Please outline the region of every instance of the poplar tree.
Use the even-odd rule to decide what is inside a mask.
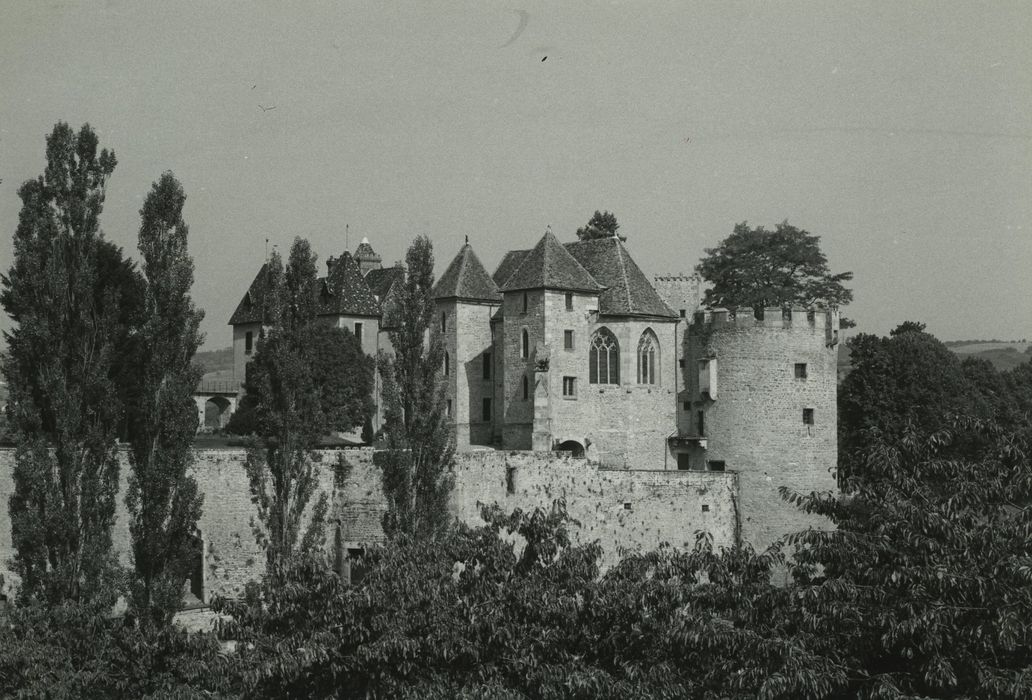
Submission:
[[[378,359],[382,380],[382,400],[384,404],[387,451],[378,455],[388,509],[383,518],[383,527],[388,536],[408,535],[413,536],[432,535],[443,530],[449,522],[447,500],[453,484],[454,440],[445,409],[444,387],[439,378],[444,352],[440,337],[429,332],[434,307],[431,291],[434,285],[432,244],[426,236],[419,236],[410,246],[406,255],[407,277],[399,292],[397,328],[388,333],[395,352],[393,357],[382,353]]]
[[[139,278],[118,247],[103,239],[99,224],[106,184],[116,165],[114,152],[98,149],[98,137],[87,124],[77,133],[65,123],[58,123],[46,139],[47,166],[42,176],[24,183],[19,190],[22,206],[14,239],[14,263],[2,281],[0,303],[17,326],[5,334],[9,352],[2,368],[9,387],[9,409],[17,443],[13,475],[14,491],[9,503],[15,556],[12,565],[21,578],[21,599],[43,601],[113,601],[116,588],[113,577],[117,562],[110,542],[120,473],[115,444],[122,414],[117,391],[125,375],[122,359],[136,311]]]
[[[257,541],[266,549],[268,570],[276,576],[296,554],[316,551],[325,544],[325,519],[329,504],[326,492],[319,493],[319,463],[315,451],[322,437],[332,431],[350,429],[362,424],[371,411],[373,361],[362,352],[360,344],[350,331],[320,323],[317,318],[317,284],[316,258],[306,240],[296,238],[285,270],[279,256],[274,253],[266,267],[263,327],[245,385],[248,402],[254,410],[257,443],[249,450],[245,466],[258,516],[252,525]]]
[[[144,316],[133,347],[135,382],[129,400],[130,473],[126,501],[130,517],[134,573],[130,581],[131,604],[140,619],[165,624],[180,606],[184,579],[188,576],[194,548],[196,525],[204,499],[188,469],[192,462],[192,444],[197,428],[197,412],[192,393],[203,371],[191,362],[203,338],[198,329],[204,313],[196,308],[189,294],[194,278],[194,264],[188,252],[188,228],[181,215],[186,197],[182,187],[171,172],[165,172],[153,186],[142,207],[138,244],[143,262],[144,288]]]

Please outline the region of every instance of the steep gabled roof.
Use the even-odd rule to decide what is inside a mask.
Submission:
[[[328,275],[320,280],[320,294],[318,302],[318,315],[326,315],[380,316],[379,303],[362,276],[357,263],[350,253],[345,251],[333,264]]]
[[[435,299],[458,298],[456,299],[492,302],[500,302],[502,298],[497,286],[488,274],[468,242],[461,249],[438,280],[431,292],[431,297]]]
[[[496,270],[492,276],[493,280],[499,288],[503,287],[508,280],[525,258],[531,252],[528,248],[527,250],[513,250],[506,253]]]
[[[644,274],[627,252],[622,242],[616,236],[596,239],[566,243],[565,248],[598,282],[606,287],[599,300],[599,312],[606,315],[615,315],[677,318],[677,316],[659,296]]]
[[[380,302],[382,304],[385,298],[394,284],[404,280],[405,272],[404,268],[395,265],[394,267],[373,269],[367,272],[364,279],[367,285]]]
[[[267,264],[263,264],[243,297],[237,306],[229,321],[229,325],[235,325],[262,322],[262,301],[264,297],[267,268]]]
[[[503,292],[539,288],[598,292],[604,289],[558,241],[549,229],[534,248],[525,256],[516,269],[502,287]]]

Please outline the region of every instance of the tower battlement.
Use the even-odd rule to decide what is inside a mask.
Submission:
[[[839,331],[839,313],[837,309],[818,307],[793,307],[789,308],[769,307],[756,314],[752,308],[741,308],[736,310],[716,309],[695,312],[691,324],[691,332],[739,328],[743,329],[761,327],[776,329],[803,328],[808,327],[833,332]]]

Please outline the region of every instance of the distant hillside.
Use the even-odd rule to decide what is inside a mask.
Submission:
[[[985,359],[992,363],[997,371],[1009,371],[1020,365],[1032,361],[1032,344],[1024,341],[972,340],[970,341],[945,341],[944,344],[961,358],[974,357]],[[838,377],[840,382],[851,370],[850,354],[846,343],[841,343],[838,349]]]
[[[217,372],[227,370],[232,370],[233,364],[233,347],[227,347],[218,350],[197,352],[194,358],[195,362],[204,368],[205,373]]]

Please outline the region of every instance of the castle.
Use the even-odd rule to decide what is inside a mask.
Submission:
[[[441,338],[445,352],[442,372],[457,450],[531,451],[536,454],[563,452],[603,470],[733,472],[737,479],[738,534],[760,546],[785,533],[797,519],[791,508],[783,509],[776,491],[782,484],[803,492],[835,488],[834,471],[837,460],[836,387],[837,311],[828,309],[701,310],[699,277],[682,273],[648,279],[631,256],[623,239],[615,236],[561,243],[549,229],[532,248],[508,251],[490,275],[467,240],[432,288],[435,314],[430,332]],[[353,331],[367,353],[388,350],[396,287],[405,279],[402,267],[386,267],[365,238],[355,252],[329,259],[326,277],[320,280],[320,318]],[[241,381],[259,329],[258,305],[264,273],[261,269],[232,317],[236,377]],[[773,521],[763,514],[772,509],[780,513]]]
[[[837,455],[836,394],[837,310],[827,309],[700,310],[698,278],[684,274],[646,278],[619,237],[561,243],[549,231],[531,248],[508,252],[490,275],[467,242],[456,254],[434,287],[435,317],[430,331],[441,338],[446,352],[442,374],[458,449],[450,510],[461,521],[478,524],[481,504],[496,504],[505,510],[547,508],[563,498],[571,516],[571,541],[601,543],[604,567],[615,563],[623,551],[653,549],[664,543],[689,548],[700,531],[708,532],[716,548],[746,542],[760,550],[786,533],[827,525],[823,518],[803,512],[779,497],[780,487],[803,493],[834,490]],[[190,584],[202,601],[214,594],[239,595],[246,582],[261,576],[264,559],[249,526],[255,513],[244,468],[244,449],[197,449],[192,471],[206,500],[198,527],[200,580]],[[356,251],[328,260],[327,275],[319,281],[319,319],[352,331],[368,355],[387,349],[404,269],[384,266],[367,240]],[[335,558],[342,561],[382,538],[381,519],[386,507],[374,448],[343,451],[352,468],[344,482],[336,482],[332,469],[321,468],[319,489],[329,496]],[[259,337],[265,268],[261,269],[233,313],[234,384],[239,387]],[[13,450],[0,449],[0,573],[13,554],[7,506],[13,490]],[[126,565],[130,555],[128,518],[120,496],[112,544]],[[316,453],[317,460],[331,464],[341,452]],[[122,481],[130,470],[123,453]]]

